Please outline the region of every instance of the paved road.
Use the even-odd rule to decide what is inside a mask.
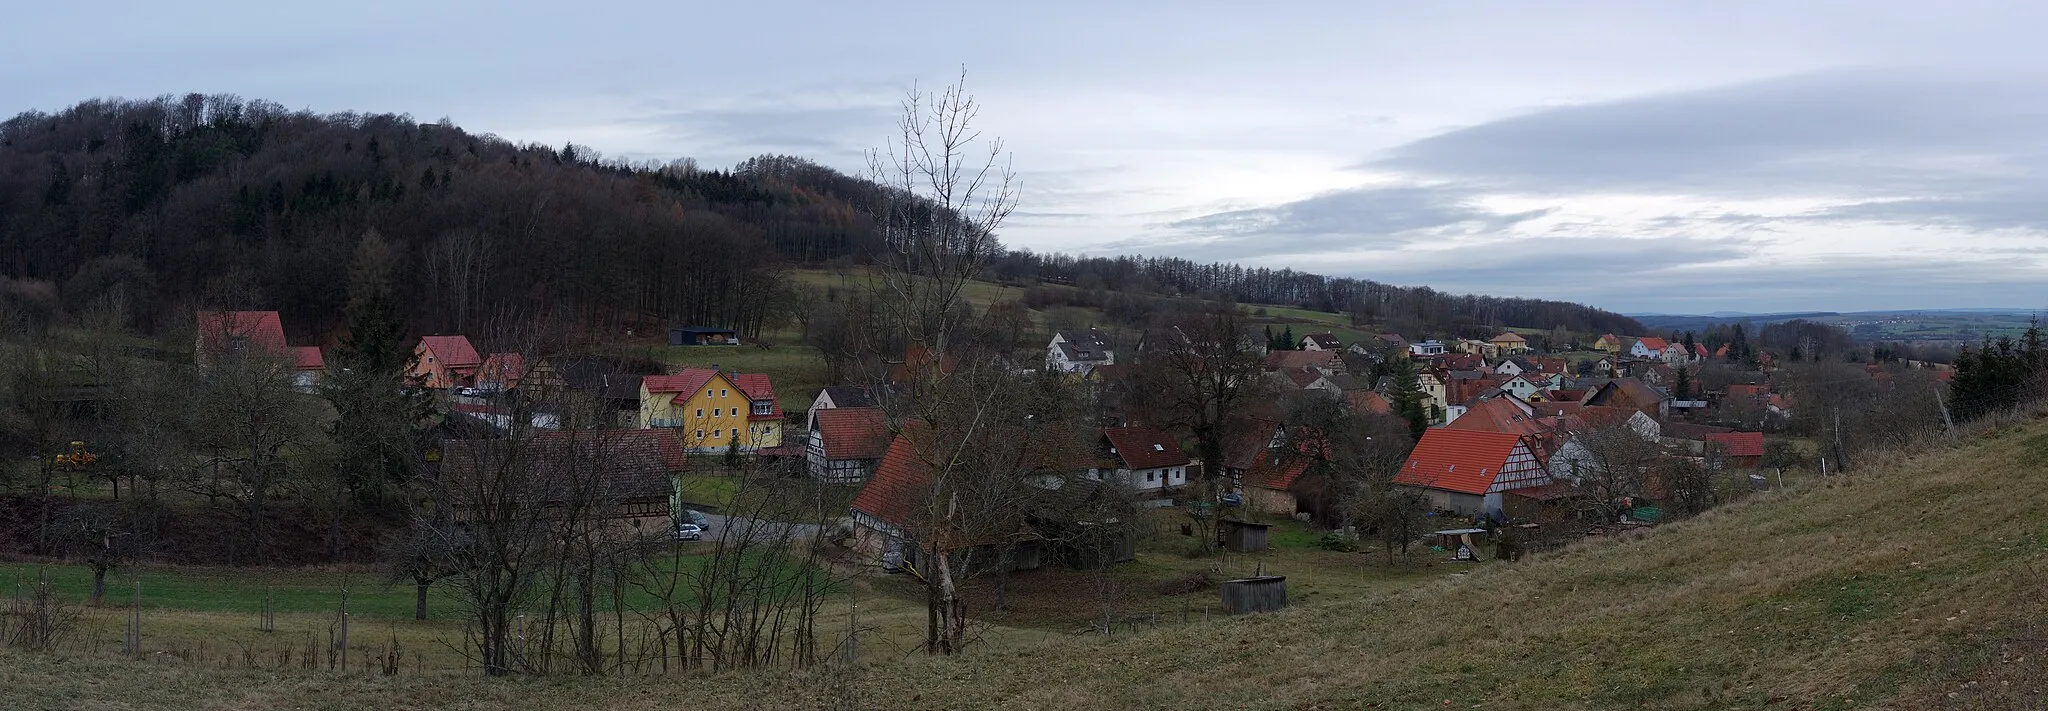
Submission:
[[[819,534],[821,528],[814,524],[796,524],[735,517],[729,517],[706,512],[704,516],[710,526],[709,536],[717,536],[722,538],[734,536],[746,536],[754,540],[771,540],[784,535],[796,538],[815,536]]]

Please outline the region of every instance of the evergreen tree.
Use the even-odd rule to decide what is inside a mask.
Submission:
[[[1688,368],[1682,367],[1676,369],[1673,398],[1680,400],[1691,400],[1692,390],[1691,376]]]
[[[1389,364],[1394,380],[1389,393],[1395,413],[1408,421],[1412,437],[1419,440],[1431,422],[1430,413],[1425,410],[1419,378],[1413,362],[1405,358],[1390,359]]]
[[[1278,338],[1269,325],[1264,327],[1264,334],[1268,350],[1283,350],[1278,340]]]
[[[1280,347],[1276,350],[1296,350],[1299,346],[1299,342],[1294,336],[1290,325],[1286,327],[1282,337]]]
[[[403,340],[403,325],[392,289],[395,258],[388,244],[372,229],[359,243],[349,267],[348,331],[325,378],[323,389],[338,415],[329,432],[338,450],[336,472],[359,506],[392,515],[385,505],[396,500],[395,493],[420,470],[421,424],[433,413],[430,396],[408,379],[413,357]]]

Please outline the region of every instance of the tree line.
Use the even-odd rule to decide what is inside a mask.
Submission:
[[[783,266],[831,263],[885,266],[890,261],[881,216],[947,207],[870,176],[854,177],[799,157],[766,154],[725,170],[705,170],[688,158],[660,164],[610,159],[585,146],[522,144],[400,114],[312,113],[230,95],[189,94],[144,100],[91,100],[54,113],[28,111],[0,123],[0,274],[63,286],[65,304],[76,309],[111,290],[122,289],[143,331],[177,319],[220,278],[247,283],[258,301],[281,312],[297,340],[338,333],[348,259],[358,236],[375,228],[407,267],[394,291],[409,330],[454,333],[477,326],[486,313],[572,318],[596,325],[709,324],[757,331],[783,306]],[[1344,312],[1403,331],[1471,324],[1634,332],[1641,328],[1627,317],[1563,302],[1441,293],[1357,279],[1157,257],[1084,258],[999,249],[980,275],[1013,280],[1042,278],[1132,294],[1189,295]]]

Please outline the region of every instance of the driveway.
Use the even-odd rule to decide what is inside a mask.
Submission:
[[[815,524],[797,524],[739,517],[731,517],[705,512],[704,516],[710,527],[709,534],[722,538],[741,536],[758,541],[772,540],[785,535],[795,539],[819,535],[820,527]]]

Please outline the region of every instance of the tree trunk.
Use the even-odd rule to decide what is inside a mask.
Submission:
[[[91,592],[90,603],[93,607],[101,604],[105,591],[105,580],[107,568],[96,564],[93,568],[93,582]]]
[[[428,609],[429,589],[432,582],[422,579],[416,579],[415,614],[415,620],[423,621],[428,619]]]

